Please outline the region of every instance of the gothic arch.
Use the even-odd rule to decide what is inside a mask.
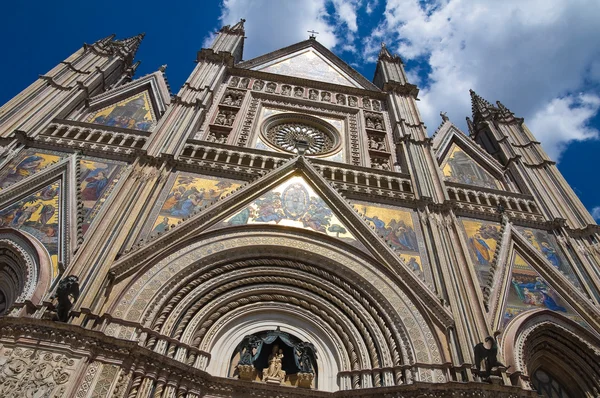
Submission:
[[[291,320],[294,316],[303,327],[286,324],[281,327],[294,328],[294,333],[308,335],[319,330],[322,346],[335,353],[336,363],[328,368],[344,373],[333,377],[347,379],[348,388],[393,385],[416,379],[426,381],[444,381],[441,371],[421,369],[416,363],[441,364],[441,355],[433,328],[404,292],[396,288],[380,265],[371,263],[368,259],[320,239],[307,232],[266,227],[249,230],[222,230],[200,241],[192,243],[161,259],[129,283],[112,309],[113,315],[131,322],[138,322],[160,334],[212,353],[228,359],[239,341],[227,341],[229,352],[219,352],[225,343],[220,338],[237,320],[244,318],[244,312],[263,311],[268,307],[278,318]],[[158,347],[154,338],[145,343],[150,348],[166,353],[167,347]],[[221,374],[222,370],[212,362],[198,366]],[[263,327],[257,317],[256,322],[243,325],[253,330]],[[323,377],[333,376],[324,372]]]
[[[9,309],[13,304],[28,301],[39,303],[50,287],[51,279],[51,260],[40,242],[28,234],[9,228],[0,228],[0,293],[3,301],[0,305],[0,315]]]
[[[502,341],[502,348],[505,360],[514,367],[516,373],[525,375],[524,383],[534,388],[531,378],[536,371],[541,370],[553,376],[566,390],[570,396],[585,397],[597,397],[600,391],[600,341],[597,336],[591,333],[583,327],[555,312],[547,310],[533,310],[522,313],[511,322],[503,334]]]

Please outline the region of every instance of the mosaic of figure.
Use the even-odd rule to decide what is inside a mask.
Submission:
[[[583,322],[581,318],[572,310],[552,288],[548,286],[535,270],[524,261],[520,256],[516,255],[513,265],[508,295],[506,301],[503,322],[504,326],[514,317],[520,313],[529,309],[536,308],[541,308],[559,312],[579,323]]]
[[[147,92],[143,92],[134,96],[102,109],[89,116],[86,121],[92,123],[110,126],[147,131],[154,125],[155,121]]]
[[[491,263],[493,259],[497,244],[500,239],[500,225],[496,223],[481,221],[463,219],[462,221],[467,237],[467,243],[473,262],[475,266],[480,284],[483,286],[489,272]]]
[[[337,104],[341,105],[345,105],[346,104],[346,100],[344,95],[340,94],[337,94],[336,96],[336,100]]]
[[[356,97],[351,96],[349,97],[348,98],[348,102],[349,106],[353,106],[353,107],[357,106],[358,100]]]
[[[268,93],[274,93],[277,87],[277,85],[276,84],[271,82],[266,85],[266,90],[264,90]]]
[[[578,287],[580,287],[580,283],[571,266],[559,248],[555,238],[546,231],[538,230],[522,227],[515,227],[550,263],[554,267],[565,275],[566,275],[569,280]]]
[[[318,98],[318,91],[313,89],[312,88],[309,92],[309,99],[312,100],[317,100]]]
[[[363,108],[369,110],[371,109],[371,103],[369,98],[368,97],[364,97],[362,100]]]
[[[441,167],[446,180],[453,182],[477,186],[494,189],[502,189],[501,183],[493,177],[482,167],[470,157],[457,145],[453,144]]]
[[[390,208],[381,206],[357,205],[356,207],[361,211],[370,225],[374,227],[377,234],[383,236],[404,262],[415,272],[420,273],[423,271],[422,258],[419,243],[422,239],[420,236],[420,231],[416,228],[413,216],[413,212],[396,208]]]
[[[264,81],[259,80],[255,80],[253,84],[252,89],[254,90],[261,91],[265,84]]]
[[[265,223],[309,229],[345,240],[354,240],[354,238],[342,224],[333,212],[327,205],[301,177],[294,177],[257,199],[249,206],[226,221],[226,225],[239,225]]]
[[[232,77],[229,83],[229,86],[236,87],[239,83],[240,80],[239,77],[234,77],[236,76]]]
[[[209,205],[223,195],[228,193],[240,186],[240,184],[233,181],[208,177],[193,177],[187,174],[182,173],[177,178],[166,198],[154,223],[153,228],[153,232],[163,232],[168,229],[169,225],[177,224],[181,220],[190,216],[195,212],[200,210]]]
[[[9,227],[21,230],[30,234],[40,241],[48,251],[52,260],[54,270],[53,277],[58,275],[59,222],[60,204],[60,196],[61,186],[60,182],[56,182],[45,187],[39,191],[24,198],[4,209],[0,210],[0,226]]]
[[[105,161],[100,162],[89,159],[84,159],[80,161],[81,173],[81,196],[84,207],[84,219],[82,227],[84,235],[87,232],[88,228],[117,183],[125,166],[115,162]]]
[[[58,162],[62,157],[45,153],[28,151],[23,151],[18,157],[13,160],[4,168],[0,174],[0,188],[5,188],[34,174],[40,171],[48,166]]]

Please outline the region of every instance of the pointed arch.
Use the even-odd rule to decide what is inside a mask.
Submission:
[[[52,280],[52,262],[47,252],[39,241],[30,235],[12,228],[0,228],[0,294],[3,299],[0,303],[0,315],[7,313],[14,304],[30,301],[36,304],[40,303],[50,288]]]
[[[506,362],[514,367],[513,378],[521,378],[520,383],[535,389],[536,381],[531,378],[537,371],[541,370],[552,378],[572,397],[596,397],[600,391],[600,338],[571,320],[550,310],[533,310],[521,314],[509,325],[502,335],[502,351]]]

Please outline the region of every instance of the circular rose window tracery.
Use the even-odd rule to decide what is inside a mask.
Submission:
[[[305,155],[312,156],[321,156],[333,153],[339,149],[340,143],[339,135],[334,127],[319,119],[305,115],[291,114],[281,114],[267,119],[263,125],[262,134],[268,144],[278,149],[292,153],[297,153],[297,143],[301,140],[307,147]]]

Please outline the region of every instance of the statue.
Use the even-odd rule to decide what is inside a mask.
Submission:
[[[240,354],[238,365],[253,365],[254,361],[254,350],[258,348],[263,340],[253,335],[247,335],[238,346],[238,350]]]
[[[283,352],[278,345],[274,345],[271,354],[268,359],[269,367],[263,370],[263,379],[267,382],[275,382],[279,381],[279,383],[283,382],[286,376],[286,372],[282,370],[282,358],[284,357]]]
[[[498,348],[496,341],[493,337],[487,336],[485,339],[485,343],[478,343],[474,348],[475,365],[478,373],[481,375],[484,380],[489,380],[491,373],[492,367],[504,367],[504,365],[497,360],[497,356]],[[485,359],[485,372],[481,373],[481,362]],[[488,349],[485,345],[490,344],[491,348]]]
[[[309,342],[302,342],[295,345],[294,349],[296,356],[296,364],[298,368],[300,373],[307,373],[314,374],[313,366],[312,365],[311,356],[316,356],[316,350],[313,344]]]
[[[77,276],[70,275],[60,281],[56,291],[52,298],[57,298],[58,304],[56,308],[57,312],[57,315],[55,319],[61,322],[68,322],[69,314],[74,302],[79,298],[79,281]],[[71,296],[73,297],[73,301],[71,301]]]

